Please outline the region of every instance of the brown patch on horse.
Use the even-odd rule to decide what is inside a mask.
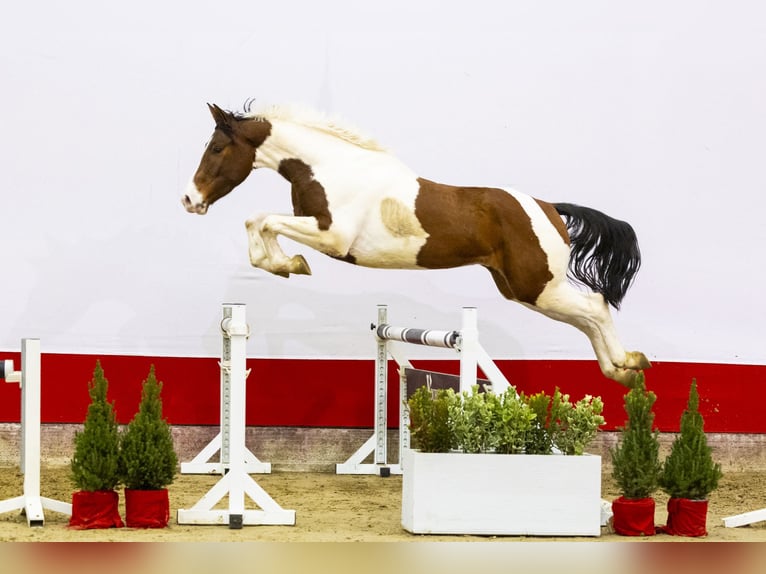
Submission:
[[[419,177],[420,188],[415,205],[415,214],[429,237],[417,255],[417,265],[428,268],[445,268],[478,263],[489,269],[498,288],[506,298],[533,304],[553,277],[548,265],[547,256],[533,230],[530,218],[521,205],[510,193],[498,188],[461,187],[439,184]]]
[[[243,119],[239,119],[237,123],[238,133],[244,138],[256,149],[271,135],[272,125],[268,120],[257,118],[247,118]]]
[[[247,178],[252,171],[257,149],[271,133],[271,124],[267,121],[259,121],[241,118],[223,110],[216,105],[208,105],[216,124],[213,135],[202,157],[198,168],[193,178],[194,183],[209,206],[229,193]]]
[[[315,180],[312,168],[300,159],[285,159],[280,162],[278,172],[292,184],[291,192],[294,216],[313,216],[317,221],[319,229],[324,231],[329,229],[332,223],[332,219],[325,191],[321,183]]]
[[[385,198],[381,203],[381,216],[383,223],[389,232],[396,237],[425,237],[424,229],[411,209],[405,203],[393,198]]]

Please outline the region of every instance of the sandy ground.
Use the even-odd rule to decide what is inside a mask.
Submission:
[[[242,541],[277,542],[336,542],[355,541],[374,542],[489,541],[554,540],[549,538],[412,535],[401,528],[401,477],[354,476],[323,473],[300,473],[284,472],[268,475],[254,475],[257,482],[282,508],[296,510],[296,526],[248,526],[235,531],[225,526],[203,526],[179,525],[176,520],[177,508],[191,508],[219,478],[214,476],[178,475],[170,489],[171,523],[166,529],[140,529],[74,530],[67,528],[68,517],[47,509],[44,527],[30,528],[19,512],[0,514],[0,541],[126,541],[219,542]],[[725,528],[721,518],[766,507],[766,490],[763,485],[766,472],[728,472],[710,499],[707,537],[703,539],[680,538],[666,535],[638,539],[618,536],[605,527],[598,538],[563,538],[555,540],[602,542],[649,541],[766,541],[766,522],[735,528]],[[56,466],[42,468],[42,496],[70,503],[73,488],[67,467]],[[0,467],[0,501],[22,494],[22,477],[17,467]],[[664,525],[667,515],[665,494],[657,493],[656,523]],[[619,496],[606,470],[602,487],[603,498],[611,500]]]

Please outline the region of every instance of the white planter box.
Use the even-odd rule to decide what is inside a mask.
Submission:
[[[405,448],[403,455],[402,525],[408,532],[428,534],[525,535],[556,536],[599,536],[601,521],[601,458],[596,456],[467,454],[459,453],[425,453]]]

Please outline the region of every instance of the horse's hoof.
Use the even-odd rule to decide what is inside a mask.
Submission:
[[[624,369],[618,369],[611,378],[625,387],[631,389],[635,387],[639,379],[641,372],[640,370]]]
[[[291,258],[291,271],[296,274],[311,275],[312,273],[310,268],[305,258],[301,255],[296,255]]]
[[[272,273],[283,278],[289,278],[290,274],[289,272],[283,271],[276,271]]]
[[[626,358],[625,363],[622,367],[633,370],[642,370],[646,369],[651,368],[651,363],[643,353],[635,351],[626,353]]]

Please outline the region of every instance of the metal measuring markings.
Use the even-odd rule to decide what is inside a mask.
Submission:
[[[375,422],[376,450],[374,460],[375,464],[385,465],[387,461],[387,386],[385,383],[387,376],[388,357],[386,341],[378,338],[376,361],[376,381],[383,381],[383,384],[376,384],[375,407],[376,416]],[[382,325],[387,323],[387,308],[384,306],[378,306],[377,325]]]
[[[229,467],[231,460],[231,348],[231,338],[224,327],[224,324],[230,322],[232,318],[232,306],[223,306],[223,317],[221,322],[222,342],[221,362],[219,364],[220,368],[221,386],[221,416],[222,420],[221,429],[221,461],[225,469]]]

